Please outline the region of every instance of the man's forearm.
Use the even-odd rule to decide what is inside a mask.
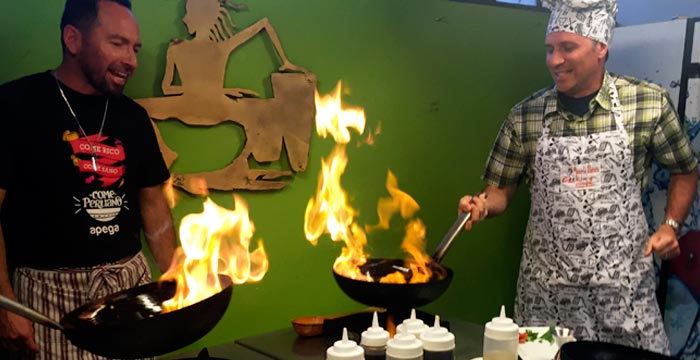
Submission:
[[[170,266],[176,245],[175,234],[172,217],[170,210],[166,200],[161,191],[160,185],[153,187],[141,190],[141,210],[144,232],[148,245],[155,260],[161,272],[165,272]]]
[[[507,208],[514,196],[517,190],[517,186],[513,186],[502,188],[492,185],[488,185],[483,191],[487,196],[486,204],[488,211],[488,216],[490,217],[502,214]]]
[[[163,273],[168,269],[171,263],[176,245],[175,244],[175,236],[172,221],[162,222],[160,229],[159,229],[154,233],[145,232],[146,239],[150,250],[158,266],[159,270]]]
[[[693,200],[696,194],[698,182],[698,171],[696,170],[686,174],[677,174],[671,175],[668,194],[666,218],[671,218],[682,223],[686,218]]]

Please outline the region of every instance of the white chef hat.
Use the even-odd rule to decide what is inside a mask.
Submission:
[[[543,7],[550,9],[551,13],[546,34],[548,35],[553,32],[566,32],[575,33],[602,43],[607,44],[612,40],[612,31],[615,25],[615,17],[618,11],[617,0],[542,0]]]

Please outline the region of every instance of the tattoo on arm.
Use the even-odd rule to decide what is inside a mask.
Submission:
[[[153,232],[148,232],[144,231],[144,233],[147,239],[155,240],[159,239],[161,235],[167,231],[172,225],[172,222],[173,221],[169,220],[165,222],[155,231]]]

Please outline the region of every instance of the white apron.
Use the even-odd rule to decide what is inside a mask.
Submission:
[[[545,120],[535,156],[534,177],[531,182],[531,210],[525,237],[519,276],[515,312],[516,321],[521,325],[536,326],[562,325],[573,329],[576,339],[611,342],[668,354],[669,345],[655,296],[655,281],[652,257],[645,257],[643,253],[648,237],[648,229],[641,198],[641,182],[634,177],[632,149],[623,123],[621,107],[616,87],[611,79],[609,87],[616,130],[582,136],[555,137],[550,135],[551,118]]]

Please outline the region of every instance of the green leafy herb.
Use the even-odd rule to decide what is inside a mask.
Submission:
[[[527,337],[526,335],[525,342],[537,341],[541,342],[546,341],[553,345],[554,341],[553,335],[555,331],[555,326],[550,326],[547,331],[540,335],[538,332],[530,330],[529,329],[525,330]]]
[[[550,344],[554,343],[553,332],[554,334],[555,328],[554,326],[550,326],[546,332],[539,337],[540,342],[541,341],[544,340],[550,343]]]
[[[526,337],[525,341],[533,341],[537,339],[539,335],[537,332],[529,330],[526,330],[527,337]]]

